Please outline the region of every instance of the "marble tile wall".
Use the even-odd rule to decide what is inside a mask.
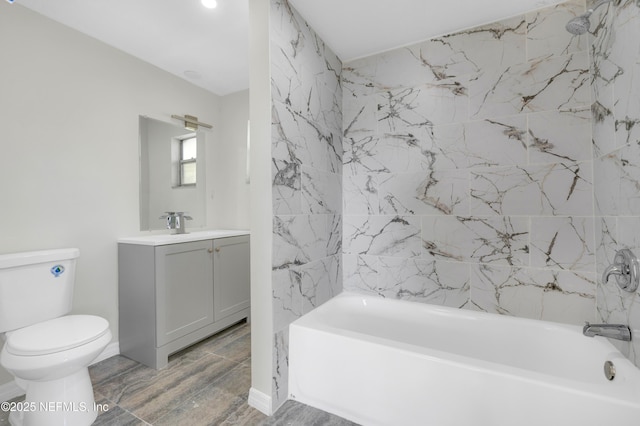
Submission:
[[[573,36],[563,28],[569,19],[586,11],[584,0],[574,1],[344,64],[342,75],[343,101],[343,288],[381,296],[575,324],[596,320],[596,257],[603,244],[595,241],[594,234],[601,225],[594,215],[594,172],[589,35]],[[610,173],[619,172],[616,161],[607,157]],[[620,184],[633,187],[633,179]],[[606,116],[605,123],[612,125],[615,121]]]
[[[286,0],[271,0],[273,212],[274,407],[287,398],[288,324],[344,288],[369,294],[574,324],[590,321],[623,322],[640,335],[640,299],[620,291],[613,281],[603,286],[599,277],[621,246],[640,252],[640,170],[640,130],[640,22],[634,0],[616,1],[594,13],[590,35],[572,36],[563,29],[567,20],[585,11],[585,0],[575,0],[478,28],[452,34],[343,65]],[[627,344],[619,347],[640,366],[640,347]]]
[[[288,363],[288,324],[341,291],[342,287],[341,253],[342,247],[342,96],[340,80],[342,63],[290,5],[286,0],[271,0],[270,26],[271,30],[272,130],[273,246],[272,273],[274,326],[273,347],[273,406],[278,407],[287,397]]]
[[[592,19],[591,59],[592,75],[592,122],[594,163],[595,237],[597,274],[601,274],[614,258],[617,249],[630,248],[636,255],[640,255],[640,95],[640,9],[634,0],[615,1],[597,11]],[[640,367],[640,339],[634,337],[640,336],[640,299],[637,292],[632,294],[620,290],[613,277],[605,284],[599,280],[597,290],[597,311],[598,321],[627,324],[632,328],[634,339],[631,343],[613,342]]]

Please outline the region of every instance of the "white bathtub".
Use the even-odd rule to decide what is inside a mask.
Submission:
[[[640,426],[640,371],[606,339],[584,337],[580,327],[359,295],[344,292],[290,325],[289,370],[289,386],[290,398],[364,425],[479,426]],[[604,375],[604,363],[609,360],[615,364],[616,376],[611,382]]]

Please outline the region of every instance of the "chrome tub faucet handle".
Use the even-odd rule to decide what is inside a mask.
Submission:
[[[606,268],[602,277],[603,284],[606,284],[611,275],[616,275],[616,280],[620,288],[628,292],[635,292],[640,284],[640,262],[631,250],[625,248],[618,251],[615,256],[614,263]]]

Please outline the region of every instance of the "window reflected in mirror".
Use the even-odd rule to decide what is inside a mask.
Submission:
[[[173,143],[175,147],[172,151],[172,164],[175,170],[173,170],[173,186],[176,187],[197,185],[197,139],[195,134],[190,134],[185,136],[174,139]]]

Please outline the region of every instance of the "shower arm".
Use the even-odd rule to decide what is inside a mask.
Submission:
[[[587,12],[589,15],[593,13],[598,8],[606,3],[609,3],[613,0],[599,0],[597,3],[587,10]]]

